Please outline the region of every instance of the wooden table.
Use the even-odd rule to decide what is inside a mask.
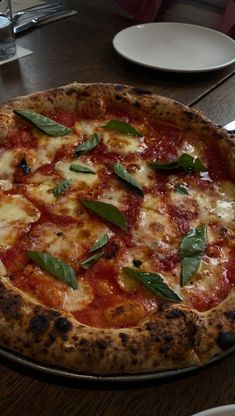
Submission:
[[[67,4],[78,11],[78,15],[42,26],[18,38],[17,43],[22,46],[33,50],[33,54],[11,63],[0,66],[0,103],[17,95],[23,95],[31,92],[65,84],[75,80],[82,82],[111,82],[137,85],[178,100],[186,104],[193,105],[219,124],[226,123],[235,118],[235,81],[232,67],[210,73],[194,75],[178,75],[146,69],[127,62],[116,54],[112,46],[112,39],[115,33],[133,23],[128,19],[93,6],[86,6],[86,0],[67,0]],[[1,380],[0,399],[0,416],[7,416],[89,416],[133,416],[190,416],[195,412],[207,408],[235,402],[235,355],[233,354],[222,361],[195,374],[176,380],[169,380],[164,383],[118,384],[89,384],[82,382],[51,377],[15,364],[2,358],[0,360]]]

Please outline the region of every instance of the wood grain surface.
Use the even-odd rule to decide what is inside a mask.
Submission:
[[[203,99],[196,102],[194,107],[199,110],[205,114],[212,120],[220,125],[224,125],[235,119],[235,75],[233,75],[223,83],[216,88],[209,94]]]
[[[221,71],[195,75],[178,75],[149,70],[127,62],[116,54],[112,46],[112,37],[120,30],[130,25],[130,20],[105,10],[86,4],[86,0],[67,0],[68,5],[78,10],[78,15],[40,27],[18,38],[18,44],[33,50],[34,54],[0,67],[0,102],[5,101],[18,95],[23,95],[35,91],[62,85],[76,80],[82,82],[111,82],[137,85],[189,104],[195,103],[195,107],[217,123],[224,124],[235,118],[234,81],[233,68],[229,67]],[[155,382],[115,384],[90,383],[53,377],[15,364],[0,357],[1,386],[0,391],[0,416],[190,416],[194,413],[207,408],[227,404],[235,403],[235,353],[222,361],[183,378],[170,380],[161,383]]]
[[[235,353],[219,363],[190,376],[162,384],[150,383],[114,385],[108,384],[104,385],[100,383],[90,384],[54,378],[19,367],[2,362],[0,366],[1,376],[0,409],[0,414],[6,416],[81,416],[118,416],[122,415],[129,416],[190,416],[195,412],[208,408],[228,404],[235,403]]]

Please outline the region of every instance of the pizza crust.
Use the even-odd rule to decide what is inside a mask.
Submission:
[[[2,277],[0,285],[0,328],[1,346],[21,354],[38,362],[42,362],[50,365],[74,370],[80,373],[97,374],[124,374],[141,373],[181,368],[189,366],[205,364],[209,359],[234,345],[235,321],[235,311],[234,307],[235,291],[220,306],[207,313],[202,314],[178,305],[162,304],[158,311],[148,320],[133,328],[123,329],[100,329],[88,327],[80,324],[69,313],[63,312],[40,305],[12,285],[6,277]]]
[[[203,313],[188,308],[180,304],[162,302],[155,313],[135,327],[123,329],[99,329],[82,325],[69,313],[44,306],[25,293],[15,287],[7,277],[3,276],[0,279],[0,345],[33,360],[55,366],[73,370],[81,373],[102,375],[143,373],[203,365],[216,355],[235,346],[235,290],[231,290],[230,296],[216,307]],[[83,84],[73,83],[63,87],[18,98],[0,107],[0,140],[4,141],[11,130],[17,129],[19,121],[12,110],[25,108],[40,112],[53,110],[54,108],[81,112],[91,116],[105,114],[107,108],[118,108],[130,111],[144,111],[163,120],[200,134],[209,131],[208,140],[212,137],[221,152],[232,178],[235,178],[235,139],[223,129],[215,125],[199,113],[167,98],[157,96],[139,89],[126,86],[107,84]]]

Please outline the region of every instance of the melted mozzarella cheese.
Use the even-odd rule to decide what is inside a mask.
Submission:
[[[220,200],[216,202],[215,212],[218,217],[222,222],[224,224],[234,221],[235,217],[235,203],[231,201],[222,201]]]
[[[18,224],[22,222],[26,224],[35,221],[39,218],[40,214],[36,207],[33,205],[25,198],[21,195],[3,195],[0,200],[0,225],[9,224]]]
[[[83,280],[79,280],[78,283],[78,288],[75,290],[69,288],[66,292],[64,298],[63,309],[73,312],[74,311],[78,311],[84,309],[88,304],[92,302],[94,296],[93,295],[93,291],[91,287],[88,282],[84,282]]]
[[[193,222],[195,226],[198,222],[208,223],[211,221],[215,221],[224,226],[230,228],[234,229],[235,209],[235,202],[234,204],[235,192],[233,197],[221,192],[217,189],[215,189],[214,192],[208,192],[205,190],[202,194],[197,191],[192,190],[192,196],[194,201],[196,201],[198,208],[198,214],[196,222]],[[188,203],[189,198],[184,197],[184,202]],[[180,197],[182,195],[179,195],[178,198]],[[175,195],[174,198],[177,198]]]
[[[194,157],[197,157],[196,151],[194,147],[190,143],[186,142],[185,142],[182,147],[183,148],[179,149],[179,157],[182,153],[186,153],[189,154]]]
[[[52,137],[39,131],[35,131],[35,136],[38,137],[39,141],[39,147],[40,151],[45,152],[46,157],[51,161],[53,158],[55,154],[62,146],[67,145],[65,146],[71,145],[73,146],[77,144],[79,140],[78,136],[74,134],[70,134],[65,136],[62,136]]]
[[[11,180],[6,179],[2,179],[1,181],[0,179],[0,189],[6,191],[11,189],[13,185],[12,184],[10,181]]]
[[[99,201],[107,203],[113,205],[119,209],[125,209],[125,198],[128,197],[128,194],[124,187],[120,188],[120,184],[118,181],[110,180],[107,182],[108,187],[104,189],[102,193],[99,197]]]
[[[46,164],[50,163],[51,159],[50,158],[47,154],[46,150],[43,148],[39,148],[37,149],[31,149],[27,150],[26,154],[24,156],[26,160],[28,165],[30,166],[31,172],[33,172],[37,170],[40,167]]]
[[[93,121],[89,120],[89,122],[86,120],[80,120],[80,121],[75,123],[74,128],[76,132],[77,133],[81,135],[92,136],[90,135],[94,134],[97,129],[100,125],[100,122],[96,121]]]
[[[15,159],[15,151],[11,150],[5,150],[0,156],[0,178],[3,179],[7,179],[12,180],[13,175],[15,167],[14,163]]]
[[[0,200],[0,246],[6,249],[10,247],[14,242],[19,232],[25,229],[26,225],[31,223],[37,221],[40,216],[40,212],[38,210],[34,205],[21,195],[3,195]]]
[[[148,241],[148,245],[156,248],[157,250],[158,245],[161,241],[164,242],[172,238],[175,234],[175,229],[173,224],[170,219],[170,216],[165,213],[155,210],[147,210],[143,208],[141,214],[138,224],[134,233],[139,244],[146,246],[146,241]]]
[[[101,235],[108,232],[108,227],[101,223],[95,223],[86,221],[82,221],[81,224],[72,224],[62,227],[56,225],[51,223],[38,224],[32,231],[30,235],[31,236],[32,246],[33,250],[40,251],[45,251],[55,257],[62,259],[70,264],[77,266],[77,263],[84,260],[84,255],[87,251]]]
[[[6,276],[7,275],[7,271],[4,265],[0,259],[0,276]]]
[[[71,171],[70,169],[71,163],[76,164],[76,160],[75,162],[67,161],[59,161],[58,163],[57,161],[55,168],[55,172],[57,172],[61,175],[66,179],[71,179],[73,182],[72,186],[77,183],[83,183],[87,185],[88,186],[94,186],[95,182],[99,181],[98,180],[98,175],[96,174]],[[93,165],[84,164],[79,160],[78,164],[82,166],[91,168],[94,171],[98,170],[94,168]]]
[[[137,163],[136,168],[132,173],[131,171],[129,172],[136,180],[140,185],[145,186],[150,186],[152,182],[153,184],[154,178],[154,174],[153,169],[149,168],[146,163],[141,165]]]
[[[80,218],[80,207],[76,193],[69,191],[62,194],[57,198],[53,195],[53,191],[55,184],[51,186],[46,184],[33,184],[31,185],[26,185],[26,192],[29,197],[34,199],[34,200],[47,205],[49,210],[55,212],[53,213],[66,216],[70,216],[74,218]]]
[[[217,294],[221,293],[221,288],[223,288],[223,283],[226,278],[226,266],[228,258],[228,248],[221,248],[220,256],[216,257],[212,257],[204,256],[202,260],[198,271],[187,284],[187,285],[181,288],[181,297],[187,301],[187,297],[191,295],[197,294],[197,292],[201,293],[208,294],[207,298],[212,298]]]
[[[146,144],[144,143],[144,139],[139,137],[138,138],[130,135],[127,135],[121,134],[117,132],[107,132],[105,131],[102,136],[103,137],[103,141],[106,145],[109,151],[114,151],[118,153],[128,154],[129,153],[140,153],[144,151],[146,147]]]

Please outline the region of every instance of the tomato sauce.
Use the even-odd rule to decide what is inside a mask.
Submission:
[[[231,283],[235,286],[235,246],[233,246],[230,251],[230,253],[228,262],[227,266],[228,270],[228,278]]]
[[[143,155],[144,160],[149,160],[170,161],[176,159],[178,155],[178,150],[182,143],[182,134],[180,129],[163,123],[151,122],[148,126],[149,131],[148,136],[146,139],[147,147]]]
[[[186,305],[192,307],[201,312],[206,311],[214,307],[225,299],[234,285],[233,286],[227,277],[225,272],[220,281],[213,289],[213,291],[206,291],[202,289],[195,287],[188,293],[185,301]]]
[[[128,291],[123,289],[119,281],[119,276],[125,252],[138,245],[133,237],[133,232],[139,223],[143,198],[136,190],[129,189],[128,185],[120,182],[120,188],[124,190],[125,199],[121,201],[121,211],[125,218],[129,229],[125,231],[107,221],[108,225],[112,232],[112,236],[106,246],[102,250],[105,256],[87,270],[81,269],[79,258],[75,272],[79,269],[79,274],[91,287],[93,291],[93,300],[82,310],[73,312],[74,316],[83,324],[98,327],[129,327],[135,325],[148,314],[157,309],[157,304],[163,300],[148,292],[138,284],[135,289]],[[106,191],[109,179],[116,180],[113,170],[113,165],[118,161],[125,164],[138,162],[139,157],[147,162],[151,160],[168,161],[175,160],[183,143],[183,135],[181,129],[166,123],[156,121],[145,114],[134,112],[130,114],[120,110],[111,109],[107,119],[118,119],[128,122],[133,125],[141,119],[140,131],[143,135],[145,144],[142,153],[124,153],[112,150],[101,140],[98,144],[89,154],[89,159],[94,163],[100,164],[105,163],[105,168],[102,173],[98,172],[99,176],[99,182],[95,189],[83,188],[76,189],[78,202],[81,197],[91,199],[102,198],[102,193]],[[58,214],[53,212],[53,206],[37,201],[27,195],[26,189],[19,185],[16,192],[16,187],[10,192],[21,193],[35,205],[42,212],[39,220],[29,226],[30,229],[22,233],[15,242],[13,246],[0,255],[2,261],[10,275],[15,286],[32,293],[44,304],[53,307],[63,307],[63,289],[58,288],[54,282],[50,285],[50,279],[35,272],[30,273],[30,261],[26,252],[32,248],[31,238],[34,230],[39,224],[52,223],[61,227],[73,224],[80,227],[80,220],[71,216]],[[189,231],[191,222],[196,218],[198,214],[193,205],[190,209],[183,205],[179,206],[173,205],[169,196],[169,175],[176,173],[153,170],[153,182],[143,187],[145,191],[160,198],[166,209],[166,213],[177,229],[179,234],[183,235]],[[223,300],[235,284],[235,250],[233,247],[217,287],[211,292],[206,291],[196,285],[187,292],[186,304],[200,311],[204,311],[214,306]],[[205,163],[209,170],[208,181],[197,173],[177,172],[177,178],[200,190],[213,189],[213,181],[218,181],[226,178],[226,170],[217,149],[209,145],[201,149],[205,159]],[[19,128],[10,134],[6,142],[0,147],[4,149],[21,148],[26,149],[40,147],[40,140],[33,135],[33,127],[26,123]],[[179,264],[180,260],[178,252],[159,253],[147,247],[148,251],[147,256],[156,271],[161,273],[174,271]],[[39,167],[37,171],[45,175],[53,174],[55,163],[61,160],[69,160],[74,157],[75,145],[62,145],[56,153],[51,163]],[[80,117],[77,112],[55,110],[44,114],[55,121],[73,129],[75,123],[79,121]],[[206,254],[211,257],[220,255],[220,244],[212,244],[207,247]],[[23,172],[16,171],[15,178],[17,182],[24,182]],[[107,222],[89,211],[90,219],[95,218],[102,222]],[[105,123],[101,119],[100,126]],[[86,242],[80,241],[84,247]],[[85,113],[85,118],[90,119]],[[66,191],[68,196],[70,191]]]
[[[75,111],[71,111],[65,110],[67,111],[56,110],[52,110],[54,111],[48,112],[45,115],[49,118],[50,118],[56,122],[70,128],[73,128],[75,123],[79,121],[79,117],[77,112]]]
[[[56,308],[62,308],[63,304],[64,297],[62,289],[58,290],[58,288],[53,284],[51,284],[50,278],[46,278],[43,276],[38,275],[35,271],[31,273],[24,270],[23,274],[19,272],[14,274],[12,281],[15,286],[21,289],[33,294],[45,305]]]
[[[28,257],[26,253],[26,245],[23,244],[22,237],[20,237],[17,241],[15,245],[4,252],[0,254],[1,261],[2,261],[7,270],[10,274],[14,274],[24,269],[24,267],[29,261]]]
[[[37,148],[38,144],[38,138],[34,136],[32,131],[32,127],[28,125],[27,125],[20,127],[17,131],[13,131],[12,133],[8,135],[7,139],[3,146],[6,149],[23,148],[27,149],[28,148]]]
[[[205,156],[207,160],[207,164],[208,170],[209,175],[212,180],[217,181],[225,179],[228,177],[226,170],[225,162],[222,160],[220,152],[216,147],[217,146],[210,146],[209,148],[207,147],[204,151]]]
[[[153,306],[146,306],[146,294],[144,295],[140,292],[133,291],[129,293],[121,289],[118,283],[118,271],[113,264],[109,264],[101,261],[91,267],[86,273],[85,278],[92,287],[94,296],[93,300],[87,307],[80,311],[72,312],[78,321],[86,325],[105,328],[108,327],[129,327],[138,324],[139,320],[145,317],[153,308]],[[129,308],[133,301],[136,302],[142,306],[137,314],[135,309],[133,311]]]
[[[190,223],[197,215],[195,211],[190,211],[180,206],[181,207],[177,206],[171,205],[168,207],[170,215],[173,221],[176,225],[179,231],[182,235],[186,234],[189,231],[190,227]]]

